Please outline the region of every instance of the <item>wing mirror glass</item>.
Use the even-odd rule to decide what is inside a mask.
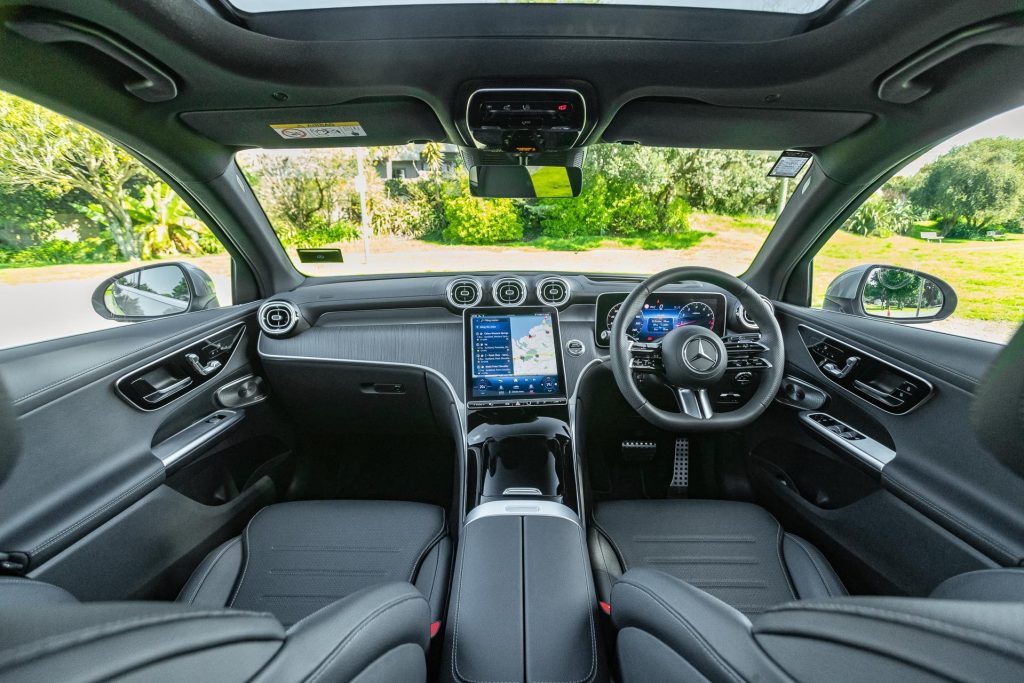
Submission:
[[[884,265],[870,264],[850,269],[839,276],[828,286],[823,308],[866,317],[883,318],[892,322],[911,324],[937,321],[949,317],[956,308],[957,298],[953,289],[940,278],[914,270]]]
[[[136,321],[157,318],[220,307],[213,282],[209,275],[192,265],[179,262],[169,263],[165,262],[133,269],[120,273],[105,280],[96,288],[92,296],[93,309],[103,318],[121,321]]]

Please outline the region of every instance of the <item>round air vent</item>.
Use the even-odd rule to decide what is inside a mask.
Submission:
[[[504,306],[516,306],[520,305],[525,301],[527,294],[527,289],[524,281],[517,277],[504,277],[496,280],[492,286],[492,295],[497,304]]]
[[[482,288],[479,282],[471,278],[458,278],[451,281],[447,287],[446,294],[448,301],[454,306],[458,308],[467,308],[475,306],[481,301],[482,295]]]
[[[755,330],[759,329],[757,324],[752,318],[749,313],[743,305],[738,303],[736,310],[736,318],[740,324],[750,330]],[[774,306],[768,298],[763,296],[761,297],[767,306],[770,312],[774,312]]]
[[[560,277],[545,277],[537,285],[536,292],[538,299],[543,303],[551,306],[558,307],[564,304],[569,300],[570,294],[570,285],[566,280]]]
[[[273,336],[281,336],[289,333],[295,328],[302,315],[294,304],[284,301],[270,301],[263,304],[258,310],[258,322],[264,333]]]

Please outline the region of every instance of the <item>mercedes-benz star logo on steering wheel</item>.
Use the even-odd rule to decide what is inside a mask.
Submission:
[[[719,360],[719,353],[717,348],[711,344],[698,337],[690,340],[685,344],[682,351],[684,363],[693,371],[700,374],[706,374],[712,371],[717,367]]]

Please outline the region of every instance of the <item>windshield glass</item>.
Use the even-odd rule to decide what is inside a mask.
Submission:
[[[653,148],[636,145],[601,144],[589,148],[583,168],[583,193],[575,199],[483,199],[470,196],[468,178],[457,147],[432,143],[399,147],[267,150],[247,150],[236,157],[288,253],[301,273],[316,276],[397,273],[510,270],[649,274],[680,265],[705,265],[736,274],[744,272],[765,240],[778,212],[797,183],[767,176],[779,153],[731,150]],[[340,249],[340,253],[307,251],[318,248]]]

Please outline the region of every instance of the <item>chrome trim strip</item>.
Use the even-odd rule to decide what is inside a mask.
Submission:
[[[929,381],[913,372],[890,361],[884,359],[854,344],[820,331],[815,328],[803,323],[797,323],[798,333],[801,328],[851,348],[858,352],[911,377],[923,383],[928,389],[928,394],[909,410],[902,413],[891,411],[868,400],[863,396],[838,383],[823,372],[820,367],[815,363],[818,373],[832,384],[839,387],[872,407],[894,415],[903,416],[912,413],[929,400],[935,393],[934,385]],[[801,344],[810,352],[805,339],[801,337]]]
[[[586,99],[580,91],[572,88],[483,88],[475,90],[467,99],[464,120],[470,141],[476,149],[487,149],[474,138],[468,119],[472,100],[478,94],[488,92],[550,92],[573,93],[579,96],[583,109],[583,124],[575,142],[570,146],[571,150],[576,148],[590,124],[588,117]]]
[[[562,504],[549,501],[521,501],[493,501],[481,504],[473,508],[466,517],[465,525],[481,519],[498,516],[542,516],[562,518],[573,523],[582,528],[579,517],[568,507]]]
[[[236,352],[243,344],[247,328],[244,319],[226,326],[197,340],[184,343],[173,350],[148,363],[126,373],[115,381],[115,389],[128,404],[137,409],[146,412],[154,412],[170,406],[199,388],[210,383],[208,381],[184,392],[176,398],[156,408],[144,408],[131,401],[121,388],[121,384],[130,376],[144,371],[156,365],[190,347],[208,340],[238,326],[242,326],[243,330],[230,354],[221,367],[214,373],[208,376],[211,380],[228,367]]]
[[[214,440],[239,423],[244,417],[244,411],[221,409],[202,418],[153,447],[152,452],[163,464],[165,469],[169,469],[176,463],[200,451]],[[218,422],[207,427],[202,426],[209,420],[217,416],[224,416]]]
[[[875,440],[829,414],[821,411],[804,411],[799,414],[800,420],[813,431],[875,470],[881,472],[885,466],[897,457],[897,453]],[[862,435],[863,439],[855,441],[845,440],[809,418],[815,414],[824,415],[847,428]]]
[[[579,372],[573,392],[569,400],[568,407],[570,419],[570,432],[573,461],[574,476],[576,484],[578,506],[580,519],[586,520],[585,509],[585,495],[582,471],[580,464],[578,448],[576,409],[580,387],[586,374],[593,366],[605,363],[610,359],[607,355],[590,360]],[[584,524],[580,525],[585,528]]]
[[[505,489],[502,494],[504,496],[541,496],[543,495],[540,489],[535,487],[510,487]]]

